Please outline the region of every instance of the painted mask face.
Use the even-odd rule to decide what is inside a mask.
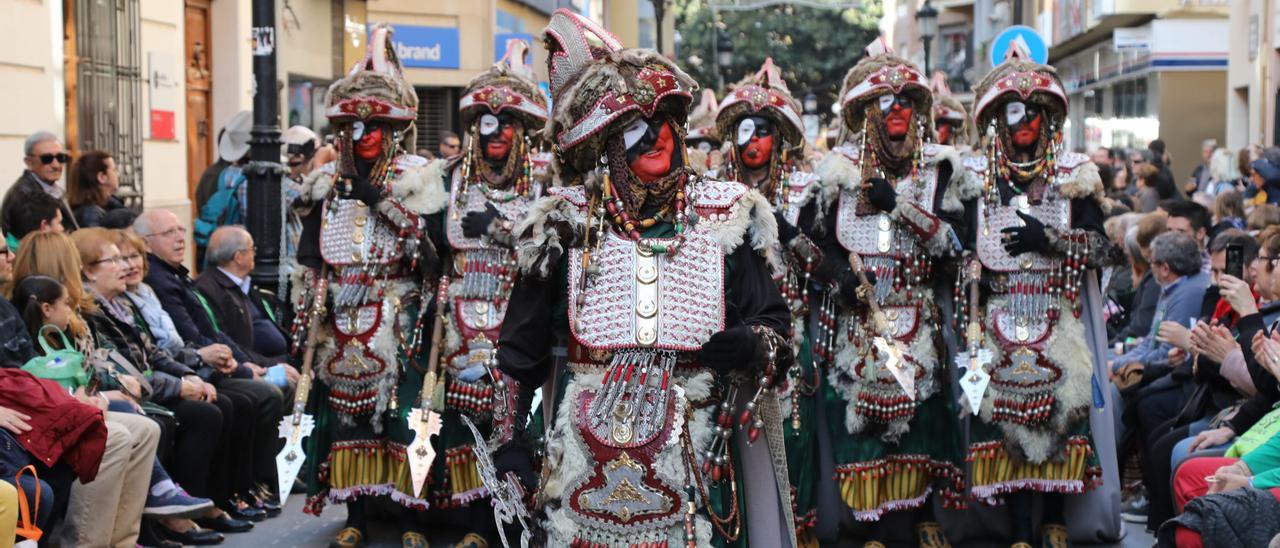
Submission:
[[[673,154],[675,150],[675,136],[670,124],[660,120],[646,119],[638,119],[624,131],[624,143],[626,147],[628,164],[632,171],[641,182],[648,183],[661,178],[670,173],[673,163]]]
[[[374,160],[382,153],[383,139],[383,128],[380,126],[375,126],[367,127],[363,122],[356,122],[353,128],[354,154],[359,158],[363,160],[370,161]]]
[[[743,165],[750,169],[756,169],[768,165],[773,153],[776,134],[775,127],[769,119],[759,116],[748,116],[740,121],[737,129],[736,142],[740,151],[740,159]]]
[[[1040,136],[1044,116],[1038,107],[1019,101],[1014,101],[1006,104],[1006,124],[1010,128],[1013,144],[1020,148],[1027,148],[1035,145]]]
[[[498,115],[486,114],[482,116],[479,122],[479,135],[480,143],[486,159],[497,162],[506,160],[514,145],[516,120],[510,115],[505,112]]]
[[[909,131],[914,108],[914,104],[911,98],[903,93],[899,95],[883,95],[879,97],[879,104],[887,135],[894,140],[899,140],[905,138]]]
[[[937,128],[938,140],[939,144],[950,145],[953,133],[953,129],[952,124],[944,122],[937,122],[936,126]]]

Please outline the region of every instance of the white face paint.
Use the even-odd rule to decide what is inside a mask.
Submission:
[[[894,102],[897,98],[892,94],[886,94],[880,96],[878,100],[880,110],[883,111],[887,110]]]
[[[352,141],[359,141],[363,137],[365,129],[365,124],[361,121],[355,121],[352,127]]]
[[[1006,122],[1008,126],[1012,126],[1023,120],[1026,115],[1026,104],[1019,101],[1014,101],[1006,104]]]
[[[710,142],[706,141],[701,141],[696,145],[697,150],[704,153],[708,153],[712,150],[712,146]]]
[[[747,144],[755,133],[756,127],[755,122],[750,118],[745,118],[738,125],[736,141],[739,146],[742,146]]]
[[[624,148],[629,149],[642,138],[648,129],[648,123],[643,119],[637,119],[628,126],[624,132]]]
[[[487,136],[492,134],[499,128],[499,121],[497,117],[491,114],[483,114],[479,123],[479,130],[481,135]]]

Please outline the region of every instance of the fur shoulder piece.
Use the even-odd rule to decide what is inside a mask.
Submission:
[[[304,176],[300,191],[300,198],[305,203],[314,203],[323,201],[332,189],[336,171],[336,163],[331,161],[325,164]]]
[[[396,158],[395,165],[396,175],[389,185],[392,197],[408,210],[419,215],[428,215],[442,211],[448,206],[449,194],[445,187],[445,178],[448,173],[447,165],[448,161],[442,159],[430,160],[414,155],[401,155]]]
[[[727,255],[745,243],[765,257],[771,268],[780,267],[782,263],[777,251],[777,224],[771,204],[762,194],[739,183],[709,180],[700,180],[691,190],[694,196],[694,209],[702,228],[709,231],[719,243]]]
[[[688,164],[693,171],[699,175],[705,175],[708,167],[708,154],[694,147],[688,147],[686,153]]]
[[[517,263],[520,273],[544,280],[549,278],[567,249],[582,240],[585,230],[584,222],[585,192],[581,187],[558,187],[549,189],[548,195],[537,200],[531,205],[524,218],[515,225]],[[582,205],[575,204],[573,198],[581,199]]]
[[[1105,203],[1105,191],[1096,165],[1085,155],[1076,153],[1066,153],[1059,157],[1056,164],[1057,178],[1057,187],[1062,196],[1070,199],[1083,198],[1092,198],[1101,205]]]
[[[950,179],[946,183],[941,206],[942,210],[953,213],[964,212],[964,201],[975,198],[980,195],[982,187],[982,179],[978,177],[971,177],[965,166],[963,156],[955,147],[930,143],[925,145],[922,156],[925,163],[931,165],[935,165],[945,162],[951,165]]]
[[[828,206],[836,200],[842,188],[857,189],[861,184],[860,153],[856,148],[845,146],[839,146],[827,153],[817,164],[814,171],[819,179],[821,188],[819,194],[822,198],[824,207]]]

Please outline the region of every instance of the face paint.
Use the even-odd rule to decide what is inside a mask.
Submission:
[[[672,156],[675,149],[674,133],[669,123],[663,123],[650,125],[646,123],[646,130],[631,147],[627,149],[628,162],[632,172],[645,184],[663,177],[670,173],[672,165]],[[630,125],[627,132],[632,131]]]
[[[1015,146],[1022,148],[1027,148],[1035,145],[1040,136],[1043,117],[1038,109],[1016,100],[1006,105],[1006,122],[1012,131],[1012,140]]]
[[[938,142],[941,144],[950,144],[952,135],[952,126],[947,123],[937,123]]]
[[[760,116],[750,116],[740,121],[737,133],[737,143],[740,149],[740,159],[743,165],[750,169],[757,169],[767,165],[772,157],[776,130],[771,120]]]
[[[881,97],[880,101],[886,132],[889,137],[894,140],[900,140],[906,137],[910,128],[910,124],[914,109],[914,104],[908,96],[893,96],[887,95]],[[886,108],[884,97],[891,97],[890,101]]]
[[[365,160],[375,160],[382,152],[383,131],[381,127],[375,127],[362,132],[364,133],[356,142],[354,149],[355,155],[359,158]]]
[[[710,153],[712,149],[711,142],[703,140],[698,142],[696,146],[697,150],[703,153]]]
[[[628,126],[624,131],[624,148],[630,151],[646,134],[649,130],[649,123],[644,119],[637,119]]]
[[[480,120],[480,142],[485,156],[487,160],[498,162],[506,160],[514,145],[514,138],[515,120],[505,112],[497,116],[490,114],[483,115]]]
[[[750,117],[742,119],[739,124],[737,132],[736,141],[737,145],[741,146],[746,145],[755,134],[756,128],[754,120]]]

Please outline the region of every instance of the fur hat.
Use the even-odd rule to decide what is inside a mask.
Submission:
[[[534,80],[533,70],[523,61],[529,45],[521,40],[513,39],[508,41],[506,54],[501,60],[469,82],[464,94],[459,103],[462,127],[470,127],[477,118],[484,114],[497,114],[505,110],[519,117],[529,131],[538,131],[544,126],[549,116],[545,97]]]
[[[801,116],[801,106],[791,94],[777,67],[770,57],[766,59],[760,70],[742,81],[734,89],[721,103],[716,119],[716,126],[721,136],[731,139],[736,135],[736,126],[743,117],[757,115],[767,118],[777,125],[788,147],[794,149],[804,146],[804,125]]]
[[[1061,81],[1054,67],[1033,62],[1025,49],[1016,42],[1010,47],[1005,60],[985,76],[975,89],[975,108],[974,115],[978,128],[986,128],[991,121],[1000,114],[1000,106],[1015,99],[1035,104],[1047,109],[1053,121],[1061,125],[1067,113],[1068,101]]]
[[[418,99],[416,91],[403,77],[403,69],[390,39],[392,34],[391,28],[384,25],[376,25],[371,33],[365,58],[353,66],[346,76],[336,81],[329,87],[326,105],[326,115],[333,122],[369,121],[374,120],[387,122],[405,129],[403,141],[410,149],[415,135],[413,128],[417,113]]]
[[[716,120],[719,109],[714,90],[703,89],[699,104],[694,107],[689,117],[689,129],[685,140],[707,140],[712,142],[714,147],[718,147],[721,141],[721,137],[716,128]]]
[[[865,49],[868,55],[860,60],[845,76],[840,94],[841,100],[841,117],[850,133],[861,133],[865,119],[864,107],[884,94],[906,94],[916,102],[915,115],[923,115],[925,127],[932,128],[932,94],[922,72],[911,62],[897,56],[879,38]]]
[[[559,171],[568,181],[594,168],[608,139],[620,133],[636,118],[667,114],[681,127],[685,124],[696,83],[668,59],[653,50],[623,49],[615,37],[581,16],[566,9],[556,10],[543,36],[548,51],[553,100],[552,118],[545,130],[545,137],[558,148],[557,160]]]

